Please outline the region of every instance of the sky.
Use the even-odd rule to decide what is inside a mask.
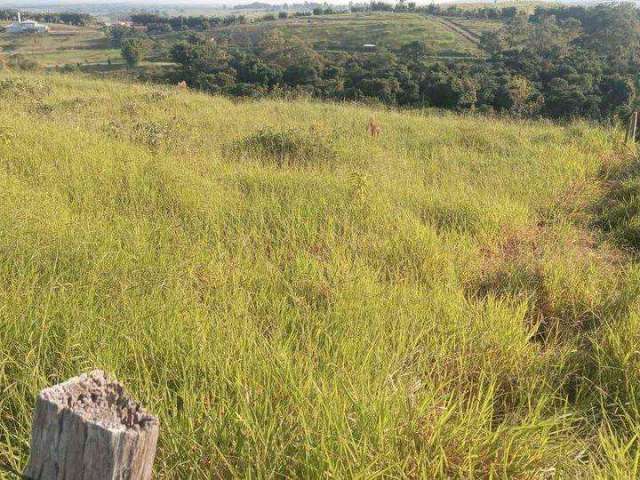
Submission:
[[[255,0],[0,0],[0,6],[10,5],[16,7],[26,7],[74,5],[90,4],[93,5],[99,4],[106,5],[139,5],[143,4],[154,5],[179,5],[200,6],[231,5],[247,3],[251,3]],[[291,3],[304,3],[304,0],[257,0],[266,3],[274,4]],[[309,0],[310,2],[319,3],[324,3],[324,2],[336,4],[348,4],[350,0]],[[454,3],[455,0],[417,0],[416,3],[420,4],[439,3]],[[370,0],[354,0],[355,3],[364,3]],[[464,3],[470,3],[474,0],[460,0]],[[385,0],[392,4],[394,0]]]
[[[91,5],[115,5],[138,6],[169,5],[198,7],[199,6],[220,6],[225,5],[229,6],[241,4],[251,3],[256,0],[0,0],[0,7],[26,8],[51,7]],[[419,4],[442,3],[493,3],[493,0],[412,0]],[[257,0],[261,2],[273,4],[292,3],[304,3],[305,0]],[[350,0],[309,0],[310,2],[319,3],[342,4],[348,4]],[[589,0],[560,0],[561,3],[589,3]],[[356,3],[364,3],[370,0],[352,0]],[[497,4],[504,3],[508,3],[508,0],[497,1]],[[383,0],[393,4],[395,0]],[[553,3],[559,3],[557,0]]]
[[[41,5],[65,5],[94,4],[111,5],[136,4],[159,4],[182,5],[198,6],[199,5],[219,5],[235,3],[250,3],[254,0],[238,0],[237,2],[220,0],[0,0],[0,5],[9,4],[19,6],[31,7]],[[274,1],[264,1],[264,3],[270,3],[274,4],[281,3],[287,3],[286,1],[272,0]],[[301,4],[305,0],[300,0]],[[288,3],[298,3],[297,1]],[[331,4],[336,2],[327,2]]]

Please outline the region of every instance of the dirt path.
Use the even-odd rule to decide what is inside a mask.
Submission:
[[[480,37],[466,28],[461,26],[446,18],[438,16],[431,16],[430,18],[434,19],[442,24],[448,29],[460,35],[472,43],[477,47],[480,48]]]

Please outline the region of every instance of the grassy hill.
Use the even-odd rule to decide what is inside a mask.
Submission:
[[[260,33],[275,31],[281,32],[286,37],[295,35],[306,40],[318,51],[362,51],[363,44],[371,44],[397,51],[402,45],[418,40],[424,41],[435,55],[447,57],[453,55],[477,55],[479,51],[477,45],[447,26],[437,19],[420,14],[373,13],[305,17],[216,28],[214,35],[229,39],[232,45],[250,45]],[[495,23],[486,23],[493,29]]]
[[[26,464],[33,400],[39,389],[98,366],[116,374],[163,422],[156,468],[157,478],[377,478],[637,478],[639,471],[638,345],[640,271],[635,260],[640,237],[636,158],[619,147],[619,133],[582,123],[568,125],[378,110],[356,106],[282,101],[238,102],[172,89],[69,77],[3,74],[0,78],[0,398],[0,475]],[[373,139],[366,131],[369,118],[382,125],[382,136]]]
[[[37,63],[43,67],[49,67],[59,65],[80,63],[81,64],[102,62],[106,63],[109,59],[117,62],[121,62],[120,50],[111,47],[105,33],[96,27],[79,27],[51,24],[49,33],[45,35],[18,35],[0,31],[0,48],[5,55],[21,55]]]
[[[278,32],[286,39],[297,37],[305,40],[316,50],[325,54],[347,52],[363,52],[363,44],[372,43],[382,48],[398,51],[404,44],[418,40],[424,41],[428,47],[430,57],[445,59],[482,56],[476,37],[484,31],[496,30],[503,24],[499,21],[483,20],[451,19],[414,14],[383,13],[320,15],[309,17],[291,17],[287,19],[214,27],[207,34],[235,48],[246,48],[254,46],[265,33]],[[42,68],[52,69],[66,65],[75,66],[80,65],[85,72],[121,74],[127,71],[119,49],[113,48],[106,32],[98,26],[76,27],[66,25],[50,24],[50,32],[45,35],[18,35],[0,31],[0,64],[4,53],[5,60],[14,55],[22,57]],[[156,44],[144,66],[152,69],[164,70],[167,66],[169,46],[194,33],[193,31],[150,34],[150,42]]]

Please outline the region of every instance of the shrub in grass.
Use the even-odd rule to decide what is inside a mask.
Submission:
[[[0,80],[0,96],[13,98],[41,96],[45,91],[45,86],[43,82],[39,80],[10,77]]]
[[[72,64],[66,64],[59,68],[60,73],[76,73],[81,71],[80,67],[78,65]]]
[[[424,207],[421,213],[423,220],[428,223],[435,226],[439,230],[452,230],[462,232],[474,233],[479,229],[481,221],[480,214],[477,207],[464,202],[459,202],[448,204],[440,202],[435,202]]]
[[[599,207],[599,213],[600,217],[598,224],[603,230],[612,234],[615,241],[623,247],[635,251],[640,251],[640,177],[632,177],[619,183],[616,188],[612,189]]]
[[[40,64],[32,59],[31,59],[19,54],[9,55],[5,64],[9,69],[23,71],[36,71],[40,69]]]
[[[156,150],[160,148],[162,144],[166,142],[171,132],[171,126],[167,122],[153,121],[140,121],[133,125],[133,138],[138,142],[148,146],[151,150]]]
[[[336,158],[336,153],[331,147],[329,139],[323,135],[305,132],[299,129],[276,130],[268,128],[264,128],[232,144],[229,150],[239,158],[256,158],[266,163],[273,163],[279,166],[304,166],[332,164]]]

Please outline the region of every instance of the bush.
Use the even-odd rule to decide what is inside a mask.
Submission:
[[[139,64],[139,62],[143,60],[149,49],[147,43],[141,39],[128,39],[122,42],[121,54],[129,67],[133,67]]]
[[[598,225],[606,232],[611,233],[614,240],[619,246],[636,252],[640,251],[640,179],[637,177],[631,177],[618,183],[615,188],[610,191],[599,206],[599,217]]]
[[[81,69],[78,65],[72,64],[65,64],[58,69],[62,73],[76,73],[81,71]]]
[[[150,149],[154,151],[158,150],[163,144],[167,143],[173,129],[173,127],[169,122],[149,121],[140,121],[134,124],[132,132],[132,138],[139,143],[146,145]]]
[[[276,130],[265,128],[231,145],[231,152],[240,157],[256,157],[269,163],[274,163],[280,166],[305,166],[332,163],[336,158],[336,152],[331,148],[329,139],[317,134],[312,134],[298,129]]]
[[[42,96],[45,91],[45,87],[44,83],[38,80],[31,80],[20,78],[6,78],[1,80],[0,81],[0,96],[13,98],[26,97],[35,97]]]
[[[0,66],[4,65],[5,66],[10,69],[24,71],[34,71],[39,70],[40,66],[39,63],[22,55],[15,54],[9,56],[4,60],[0,62]]]

